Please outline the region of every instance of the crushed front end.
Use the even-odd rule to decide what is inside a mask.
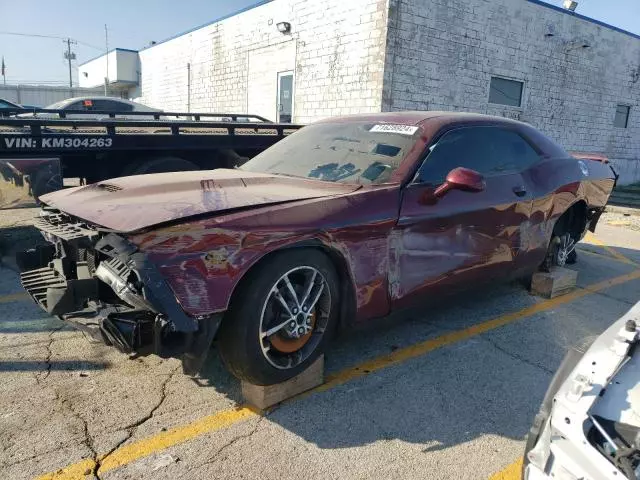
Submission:
[[[590,339],[569,351],[552,380],[539,412],[536,416],[527,440],[523,465],[523,480],[579,479],[590,480],[624,479],[633,480],[640,478],[640,357],[637,352],[640,341],[640,301],[629,312],[618,320],[594,341]]]
[[[154,353],[164,357],[181,357],[185,373],[195,374],[202,365],[221,320],[219,315],[202,318],[192,318],[183,311],[166,282],[146,255],[122,235],[105,230],[59,211],[45,207],[34,223],[49,243],[18,254],[17,263],[20,268],[22,285],[32,297],[46,312],[59,318],[96,339],[127,353],[147,354]]]

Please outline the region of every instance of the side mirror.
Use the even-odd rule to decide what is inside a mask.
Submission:
[[[459,167],[450,171],[446,178],[445,182],[434,191],[434,195],[437,199],[442,197],[451,190],[458,190],[470,192],[479,192],[484,190],[486,186],[484,178],[479,172],[463,167]]]

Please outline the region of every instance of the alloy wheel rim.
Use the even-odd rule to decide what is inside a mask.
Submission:
[[[261,309],[259,336],[260,347],[264,357],[274,367],[280,369],[291,369],[305,361],[315,350],[321,341],[327,326],[331,309],[331,295],[325,278],[319,270],[310,266],[301,266],[292,269],[281,276],[270,289]]]
[[[556,255],[556,262],[558,266],[562,266],[566,265],[568,259],[571,253],[575,250],[576,244],[573,238],[570,235],[566,234],[560,237],[560,241]]]

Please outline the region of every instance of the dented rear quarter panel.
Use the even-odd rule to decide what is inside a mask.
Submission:
[[[233,292],[248,271],[269,254],[286,248],[313,245],[328,249],[341,258],[353,285],[358,319],[384,315],[389,312],[388,288],[387,283],[389,233],[396,223],[399,205],[400,184],[365,187],[353,193],[320,199],[314,199],[262,208],[182,223],[134,235],[130,238],[160,269],[184,310],[193,317],[227,310]]]
[[[525,179],[533,195],[531,221],[532,227],[540,233],[534,237],[530,249],[528,263],[540,263],[544,258],[555,225],[561,215],[578,202],[583,201],[588,209],[601,209],[605,207],[613,188],[615,180],[613,172],[609,166],[599,161],[583,160],[568,157],[547,159],[525,172]],[[579,161],[587,168],[587,175],[582,170]]]

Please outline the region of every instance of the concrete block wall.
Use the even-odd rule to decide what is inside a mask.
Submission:
[[[249,95],[250,57],[253,65],[262,52],[281,51],[294,56],[275,63],[292,64],[294,72],[294,122],[305,123],[325,117],[343,114],[380,111],[381,105],[387,25],[387,0],[275,0],[240,14],[203,27],[140,52],[141,76],[140,97],[136,99],[149,105],[169,110],[186,110],[188,106],[194,111],[233,112],[251,112],[250,98],[260,94]],[[287,21],[292,25],[291,34],[284,35],[277,30],[276,23]],[[295,48],[273,48],[284,42],[294,42]],[[191,78],[189,94],[187,66],[191,63]],[[277,82],[274,73],[271,82]],[[274,94],[273,103],[275,109],[276,99]]]
[[[638,38],[526,0],[390,0],[389,28],[383,91],[383,110],[443,110],[470,111],[505,116],[532,123],[569,150],[604,153],[611,158],[621,175],[622,184],[640,181],[640,42]],[[489,104],[489,86],[492,75],[525,82],[521,108]],[[631,112],[628,129],[613,126],[617,103],[631,105]]]

